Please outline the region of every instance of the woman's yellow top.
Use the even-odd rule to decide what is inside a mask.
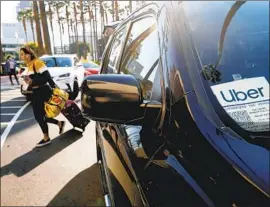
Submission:
[[[27,64],[28,70],[28,75],[34,74],[35,72],[34,73],[34,69],[35,67],[36,73],[42,73],[47,70],[47,68],[44,62],[41,60],[37,58],[31,61]]]

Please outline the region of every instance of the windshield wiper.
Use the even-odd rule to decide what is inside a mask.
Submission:
[[[231,21],[235,14],[246,1],[238,1],[234,3],[227,15],[224,21],[223,26],[221,32],[220,39],[218,47],[218,59],[216,64],[216,68],[218,67],[221,59],[223,48],[224,41],[227,29],[231,22]]]
[[[235,14],[239,9],[246,1],[238,1],[234,3],[227,15],[224,21],[220,36],[218,48],[218,59],[216,63],[217,64],[211,64],[203,66],[202,74],[204,78],[205,79],[210,81],[215,84],[216,83],[221,81],[221,72],[217,69],[220,63],[221,58],[222,56],[224,41],[227,29],[230,24],[231,21]]]

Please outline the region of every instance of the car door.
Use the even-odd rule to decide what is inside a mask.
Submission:
[[[117,128],[121,128],[117,131],[121,132],[118,145],[124,158],[130,151],[134,153],[135,157],[145,158],[146,159],[152,155],[154,151],[158,148],[158,144],[155,139],[144,139],[141,136],[142,132],[158,131],[162,117],[161,118],[162,110],[162,86],[160,56],[158,39],[157,26],[155,17],[147,14],[137,18],[132,24],[123,53],[119,69],[119,73],[133,75],[139,80],[142,90],[144,103],[149,104],[147,107],[145,113],[144,122],[141,126],[119,125],[113,125]]]
[[[97,141],[102,142],[102,146],[106,161],[106,166],[111,175],[112,184],[111,185],[113,191],[117,191],[113,196],[116,204],[120,202],[123,205],[122,201],[125,196],[128,201],[124,206],[128,205],[137,206],[141,206],[142,203],[139,190],[138,190],[136,181],[134,177],[134,174],[126,161],[120,152],[118,144],[119,136],[119,128],[112,124],[108,123],[98,122],[97,124],[97,128],[101,133],[99,134],[102,139]],[[103,61],[101,68],[101,73],[113,73],[117,74],[118,70],[119,62],[121,55],[125,42],[128,29],[130,23],[126,23],[116,32],[111,40],[110,45],[107,49],[104,56]],[[119,189],[115,183],[120,186],[121,192],[119,196]]]
[[[133,174],[134,178],[137,183],[137,187],[140,192],[142,198],[147,204],[148,202],[147,196],[143,187],[143,177],[146,177],[146,171],[141,166],[147,166],[147,163],[151,161],[155,152],[163,145],[162,141],[158,135],[159,127],[162,127],[162,109],[163,101],[162,94],[164,90],[162,86],[162,73],[160,61],[160,54],[157,27],[155,16],[149,14],[145,14],[137,17],[131,24],[124,49],[122,49],[122,53],[117,72],[121,74],[127,74],[135,76],[139,80],[142,89],[144,102],[148,106],[145,112],[144,123],[141,125],[128,125],[110,124],[110,131],[115,140],[118,149],[124,161],[129,169]]]

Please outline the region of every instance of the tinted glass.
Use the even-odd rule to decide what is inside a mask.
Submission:
[[[122,49],[125,40],[126,34],[126,27],[125,27],[116,34],[114,39],[113,40],[113,41],[109,56],[108,69],[108,73],[116,73],[118,72],[116,67],[118,66],[116,65],[120,57],[121,47]]]
[[[159,60],[160,55],[159,51],[158,38],[156,27],[155,19],[151,18],[146,18],[140,20],[133,23],[126,47],[125,47],[123,60],[121,63],[121,72],[125,74],[131,74],[135,76],[141,80],[142,87],[144,92],[144,99],[148,100],[151,99],[153,89],[154,81],[156,84],[160,84],[159,74],[157,71]],[[160,90],[160,87],[157,89]]]
[[[43,60],[47,67],[72,67],[72,62],[70,58],[64,57],[47,57],[45,58],[41,58],[41,60]]]
[[[184,2],[183,6],[187,20],[188,30],[199,55],[202,66],[207,66],[204,75],[210,71],[209,85],[212,90],[207,90],[214,94],[220,104],[234,121],[245,130],[254,132],[269,131],[269,2],[251,2]],[[209,64],[213,64],[221,73],[211,74]]]

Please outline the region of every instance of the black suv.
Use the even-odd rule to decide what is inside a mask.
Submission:
[[[101,74],[87,77],[82,86],[82,105],[85,116],[96,121],[97,154],[102,174],[106,204],[120,206],[267,206],[270,192],[269,175],[269,24],[269,2],[250,1],[224,2],[211,2],[173,1],[171,2],[149,3],[132,14],[118,26],[108,43],[103,56]]]

